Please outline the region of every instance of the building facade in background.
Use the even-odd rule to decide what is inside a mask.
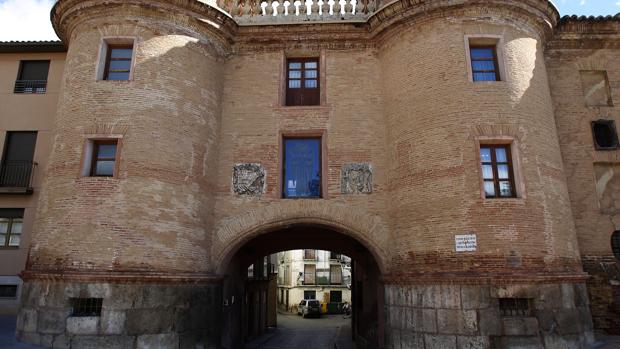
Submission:
[[[20,300],[22,280],[19,276],[25,266],[42,185],[53,142],[54,121],[65,63],[66,49],[61,42],[33,42],[31,43],[2,43],[0,58],[0,142],[2,146],[2,161],[0,165],[0,314],[16,314]]]
[[[310,249],[279,252],[277,256],[278,264],[278,306],[280,310],[296,313],[299,303],[305,299],[317,299],[324,305],[323,311],[329,313],[340,313],[344,302],[351,303],[351,258],[334,252]]]
[[[18,312],[17,335],[21,340],[46,347],[213,347],[236,348],[270,324],[269,302],[277,302],[273,271],[249,275],[247,266],[267,263],[264,257],[283,251],[310,249],[331,251],[351,257],[352,330],[359,348],[551,347],[587,347],[597,329],[620,334],[620,218],[618,201],[620,152],[616,122],[620,122],[620,17],[563,17],[548,0],[475,0],[279,2],[168,0],[59,0],[52,11],[52,22],[63,43],[0,42],[0,131],[3,138],[0,189],[0,301],[2,312]]]

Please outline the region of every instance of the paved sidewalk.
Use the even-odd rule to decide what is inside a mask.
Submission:
[[[39,347],[20,343],[16,340],[15,336],[16,316],[0,316],[0,348],[5,349],[42,349]]]
[[[357,349],[356,345],[352,338],[351,318],[349,316],[349,322],[345,325],[339,328],[339,331],[334,346],[335,349]]]
[[[337,342],[344,343],[347,335],[350,337],[350,319],[343,319],[341,315],[324,315],[319,318],[305,318],[292,314],[279,313],[277,319],[279,327],[270,329],[264,334],[245,344],[245,349],[334,349]],[[355,349],[355,346],[340,346],[344,349]]]
[[[611,336],[599,335],[595,338],[597,338],[597,342],[590,348],[592,349],[620,349],[620,336]]]

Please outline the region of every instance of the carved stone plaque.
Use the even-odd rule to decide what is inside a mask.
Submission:
[[[245,163],[241,164],[235,164],[233,171],[233,190],[235,194],[247,196],[259,196],[265,192],[266,174],[264,169],[260,164],[250,163]]]
[[[341,171],[341,194],[368,194],[372,193],[372,166],[367,163],[351,163],[349,164],[344,164]]]

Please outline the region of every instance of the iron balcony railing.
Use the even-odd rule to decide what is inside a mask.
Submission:
[[[8,161],[0,164],[0,191],[4,192],[8,192],[21,193],[19,192],[27,193],[32,192],[32,183],[37,163],[32,161]]]
[[[42,94],[46,92],[47,80],[16,80],[14,89],[14,93],[27,94]]]

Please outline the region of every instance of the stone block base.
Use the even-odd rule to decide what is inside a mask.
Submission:
[[[159,285],[145,284],[82,283],[39,281],[29,281],[24,283],[22,296],[23,302],[17,319],[17,336],[20,341],[48,348],[69,348],[73,349],[88,348],[218,348],[220,340],[221,332],[219,317],[221,310],[221,286],[217,284]],[[76,317],[72,315],[71,298],[103,298],[101,316]]]
[[[620,335],[620,262],[613,256],[582,256],[584,271],[591,275],[587,283],[592,315],[595,329],[600,330],[611,335]]]
[[[386,348],[436,349],[473,349],[544,348],[548,349],[587,348],[594,341],[586,288],[584,284],[521,284],[501,286],[479,285],[386,285],[385,292],[386,316]],[[502,298],[510,298],[527,299],[529,311],[524,311],[519,314],[507,315],[505,310],[506,300],[502,311],[499,303]]]

